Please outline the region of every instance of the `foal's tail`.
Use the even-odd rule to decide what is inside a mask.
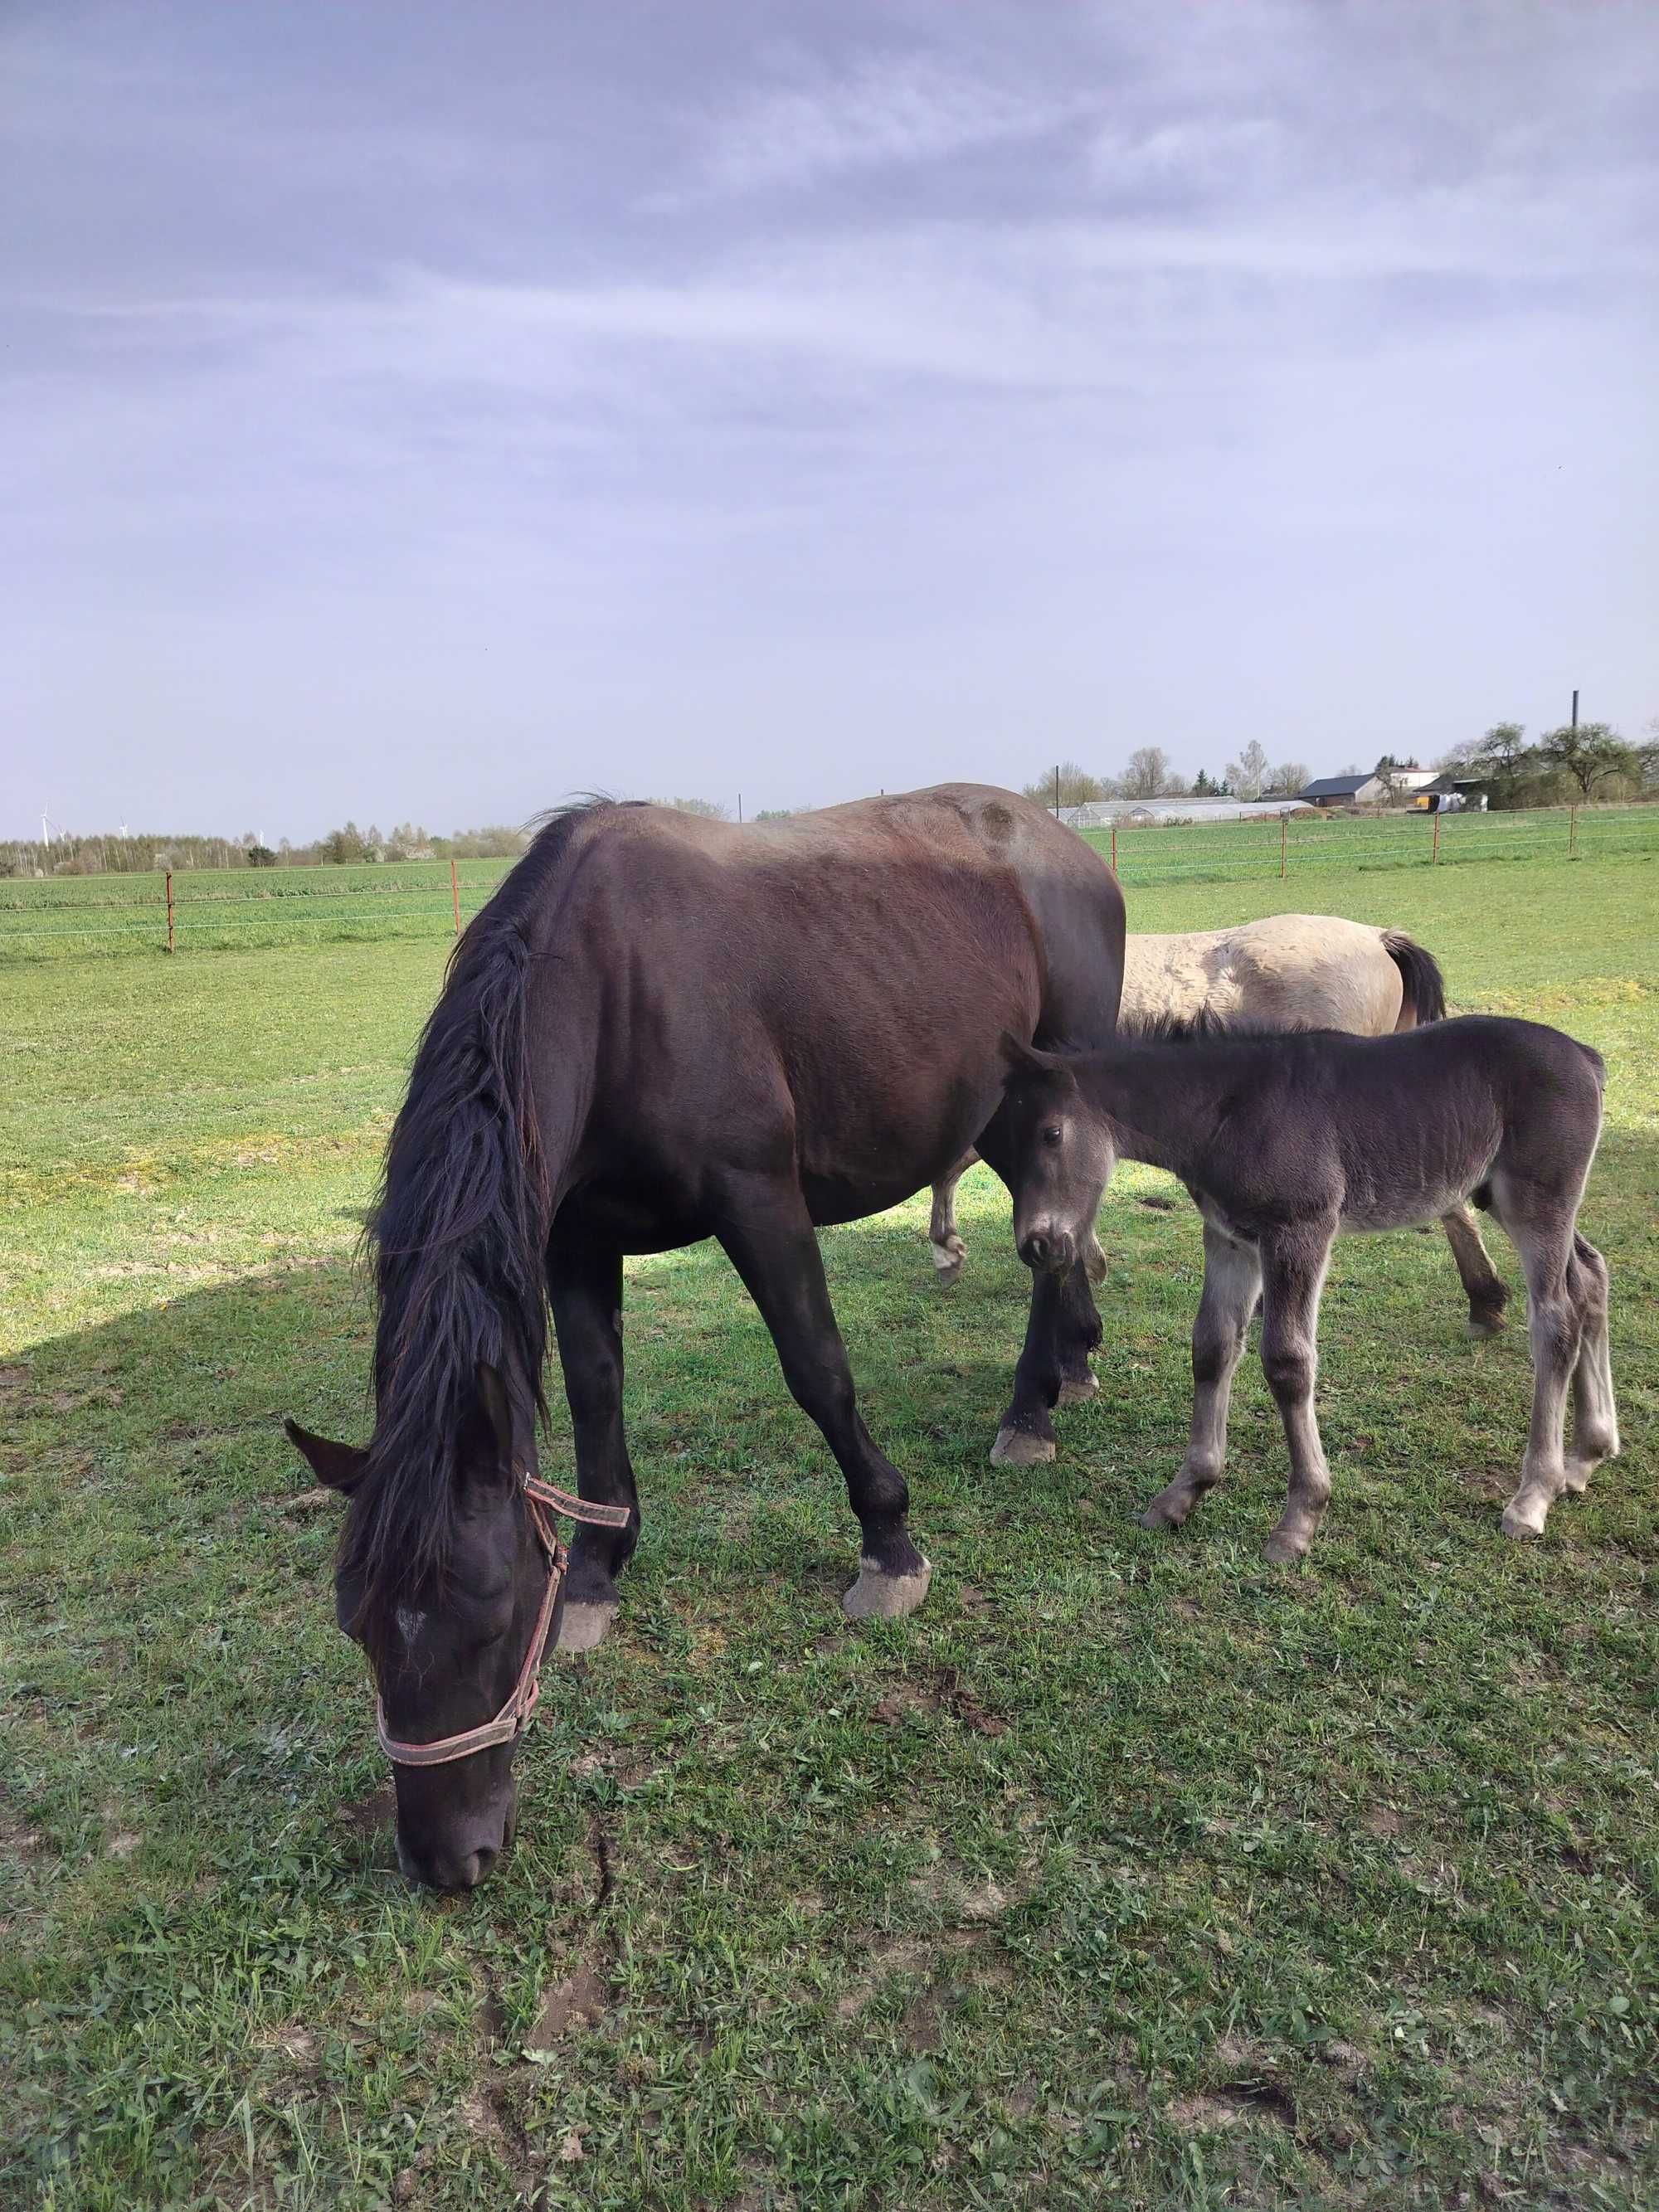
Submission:
[[[1400,972],[1402,986],[1402,1003],[1397,1030],[1443,1019],[1447,1011],[1443,973],[1432,955],[1402,931],[1382,931],[1382,944]]]

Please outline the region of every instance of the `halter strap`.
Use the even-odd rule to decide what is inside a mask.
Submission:
[[[558,1535],[553,1517],[559,1515],[586,1524],[616,1528],[627,1526],[631,1508],[587,1502],[519,1470],[531,1523],[547,1561],[547,1579],[537,1619],[514,1690],[496,1717],[472,1729],[421,1745],[394,1739],[387,1730],[382,1700],[376,1697],[376,1733],[381,1748],[395,1764],[421,1767],[447,1764],[518,1738],[529,1725],[538,1703],[540,1671],[556,1601],[569,1558]]]

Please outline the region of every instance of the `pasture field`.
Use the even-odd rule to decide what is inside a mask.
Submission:
[[[1103,1207],[1102,1395],[1062,1415],[1056,1464],[1019,1474],[985,1461],[1022,1330],[1027,1283],[984,1170],[963,1186],[963,1282],[933,1286],[921,1200],[823,1240],[868,1422],[908,1475],[933,1591],[913,1622],[851,1627],[838,1610],[857,1547],[837,1472],[785,1393],[760,1322],[712,1249],[629,1265],[628,1412],[647,1524],[611,1644],[549,1668],[514,1851],[471,1898],[434,1901],[398,1877],[362,1663],[331,1622],[333,1517],[280,1435],[281,1414],[361,1438],[370,1321],[352,1252],[443,943],[319,941],[167,960],[60,955],[6,968],[0,1452],[0,2202],[21,2206],[776,2208],[1554,2206],[1601,2212],[1659,2203],[1659,1715],[1656,1711],[1659,1397],[1659,870],[1638,855],[1598,865],[1470,866],[1131,891],[1132,927],[1199,928],[1293,904],[1407,927],[1441,957],[1455,1004],[1554,1019],[1607,1054],[1610,1115],[1583,1223],[1613,1269],[1613,1352],[1626,1449],[1530,1547],[1499,1539],[1529,1401],[1522,1329],[1472,1345],[1443,1240],[1413,1234],[1340,1245],[1325,1304],[1320,1401],[1335,1496],[1306,1569],[1268,1571],[1258,1552],[1284,1494],[1284,1447],[1256,1367],[1240,1371],[1231,1477],[1176,1537],[1143,1534],[1133,1516],[1179,1463],[1200,1254],[1195,1218],[1165,1177],[1126,1168]],[[568,1473],[568,1431],[557,1395],[546,1471]]]
[[[453,908],[449,862],[439,860],[335,866],[181,871],[173,878],[178,952],[402,938],[433,940],[453,933]],[[0,881],[0,963],[162,951],[167,942],[164,878],[158,873]],[[1438,866],[1496,861],[1547,867],[1576,856],[1588,873],[1605,864],[1659,857],[1659,805],[1626,805],[1525,811],[1449,816],[1441,821]],[[1261,883],[1279,878],[1282,843],[1277,818],[1119,827],[1116,866],[1128,891],[1213,883]],[[1397,812],[1370,817],[1300,817],[1289,822],[1285,838],[1285,890],[1273,895],[1278,906],[1296,905],[1301,896],[1289,886],[1305,878],[1435,866],[1434,819]],[[470,859],[458,864],[462,921],[483,905],[511,863]],[[1109,830],[1082,833],[1104,855],[1112,849]]]

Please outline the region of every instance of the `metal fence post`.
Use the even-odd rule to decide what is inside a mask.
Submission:
[[[460,915],[459,897],[459,881],[456,860],[452,857],[451,867],[452,879],[452,890],[454,920],[454,933],[458,937],[460,933]]]
[[[165,893],[167,916],[167,952],[173,953],[175,947],[173,881],[172,870],[168,869],[165,875]]]
[[[1287,827],[1288,817],[1281,812],[1280,816],[1281,838],[1281,861],[1280,874],[1281,879],[1285,878],[1287,872]]]
[[[1440,810],[1437,805],[1433,816],[1433,836],[1431,856],[1431,863],[1437,863],[1439,852],[1441,817]]]
[[[1577,808],[1576,805],[1570,807],[1570,857],[1576,859],[1577,851]]]
[[[1117,824],[1115,817],[1110,825],[1110,862],[1111,871],[1115,877],[1117,871]]]

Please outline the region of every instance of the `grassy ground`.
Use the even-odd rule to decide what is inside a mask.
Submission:
[[[1656,2203],[1656,1495],[1659,1016],[1656,871],[1640,860],[1595,869],[1462,867],[1292,884],[1294,903],[1408,927],[1440,953],[1456,1002],[1558,1019],[1608,1056],[1611,1115],[1585,1226],[1610,1257],[1626,1454],[1528,1549],[1496,1534],[1524,1430],[1528,1373],[1521,1335],[1472,1346],[1442,1241],[1413,1235],[1341,1247],[1326,1305],[1322,1407],[1336,1496],[1306,1571],[1268,1572],[1257,1551],[1283,1494],[1283,1449],[1258,1376],[1241,1378],[1232,1478],[1177,1538],[1143,1534],[1132,1516],[1179,1462],[1200,1240],[1159,1176],[1127,1170],[1102,1216],[1112,1265],[1100,1399],[1065,1416],[1056,1466],[1012,1476],[984,1463],[1021,1328],[1025,1284],[982,1170],[963,1185],[968,1272],[948,1297],[932,1286],[919,1203],[824,1239],[869,1421],[909,1475],[934,1590],[915,1622],[853,1630],[837,1610],[855,1545],[833,1465],[783,1393],[766,1336],[719,1256],[698,1250],[630,1268],[629,1416],[648,1519],[613,1643],[550,1674],[514,1853],[473,1899],[434,1903],[398,1879],[361,1664],[330,1618],[331,1523],[278,1434],[280,1413],[361,1436],[368,1319],[350,1257],[390,1109],[446,948],[440,940],[16,966],[8,973],[1,1302],[0,2201],[62,2209],[149,2204],[763,2207],[1553,2205],[1611,2209]],[[1137,927],[1203,927],[1287,902],[1271,881],[1136,896]],[[544,1464],[569,1465],[562,1419]]]
[[[437,941],[453,932],[453,894],[448,861],[181,872],[173,878],[175,942],[179,953],[398,939]],[[1277,883],[1283,860],[1286,884],[1271,895],[1279,907],[1300,900],[1308,878],[1436,866],[1433,818],[1394,811],[1369,817],[1297,817],[1287,824],[1281,853],[1280,823],[1265,818],[1119,828],[1116,848],[1119,875],[1132,891],[1217,883]],[[0,963],[161,951],[167,943],[165,878],[152,873],[0,882]],[[1589,869],[1638,858],[1659,859],[1659,805],[1641,805],[1450,816],[1442,820],[1437,866],[1499,860],[1547,867],[1576,854]],[[461,861],[458,883],[463,921],[483,903],[510,864],[495,860]],[[1088,831],[1085,838],[1105,854],[1113,849],[1110,831]]]

